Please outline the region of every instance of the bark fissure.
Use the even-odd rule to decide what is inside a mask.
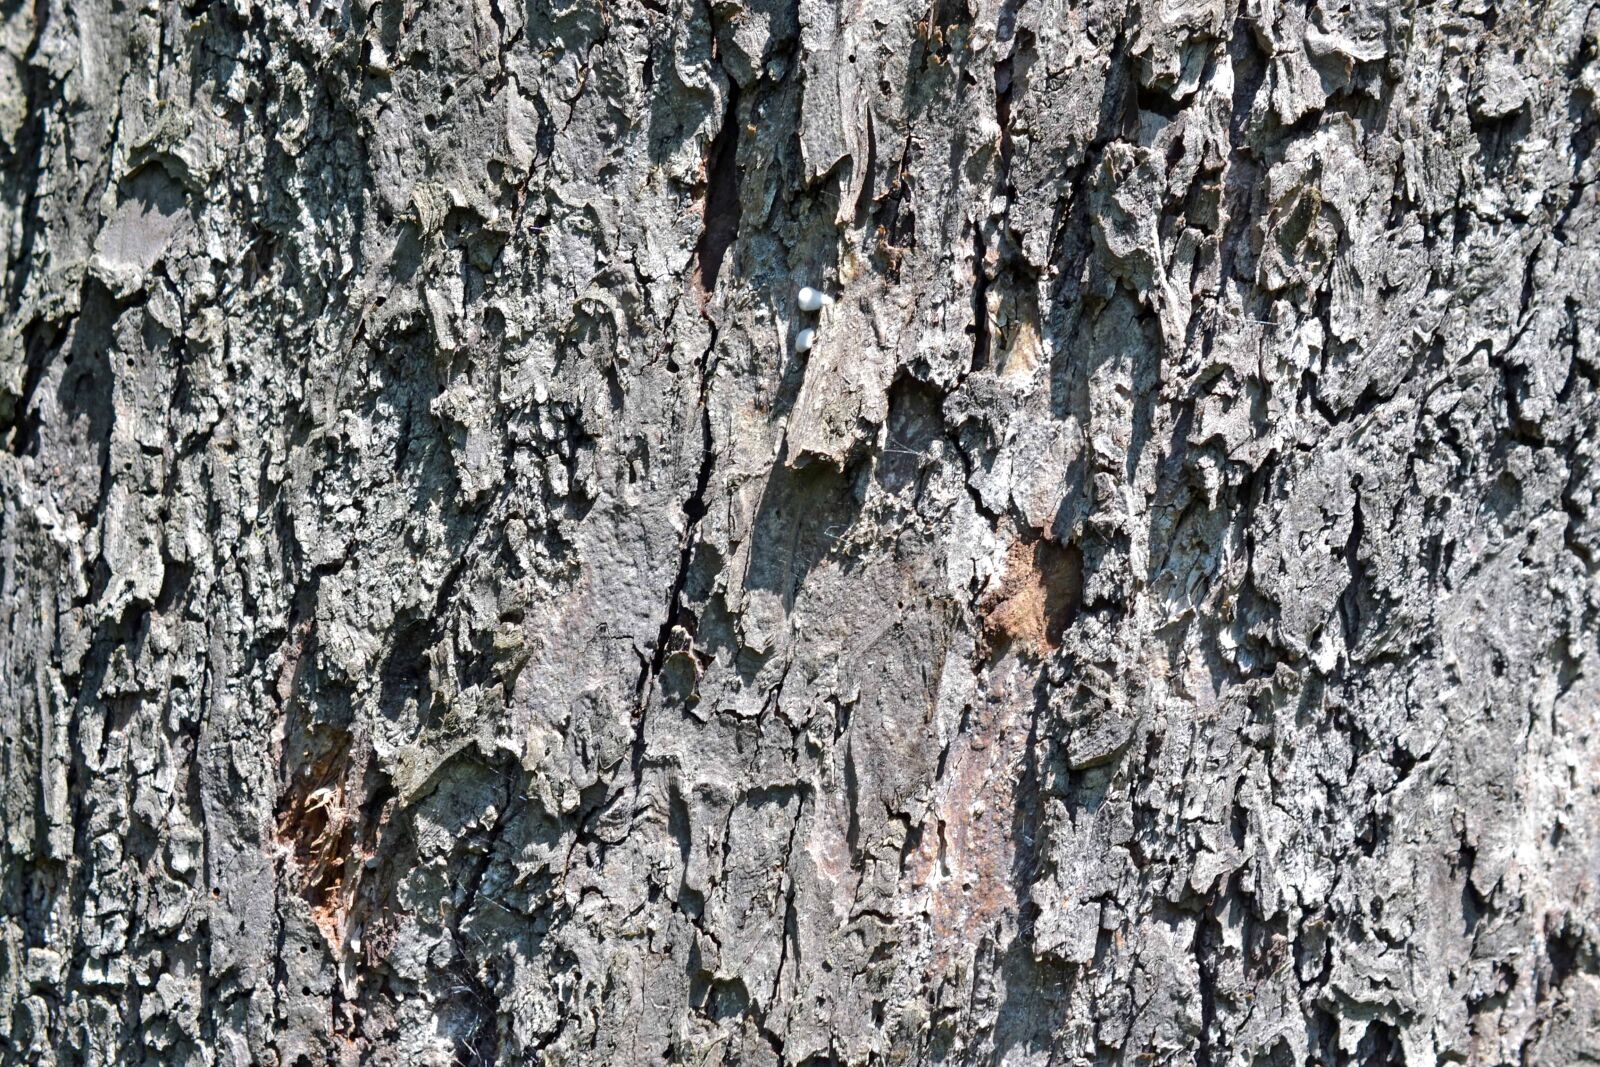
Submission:
[[[1597,763],[1600,383],[1595,19],[1584,5],[1217,4],[754,0],[618,3],[75,5],[29,0],[0,23],[0,1015],[0,1064],[280,1063],[1201,1064],[1582,1062],[1600,1016],[1600,921],[1584,889],[1600,846],[1600,808],[1581,771]]]

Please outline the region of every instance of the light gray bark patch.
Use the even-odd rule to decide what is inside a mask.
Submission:
[[[1595,794],[1600,312],[1596,15],[1581,5],[971,0],[578,0],[124,5],[43,1],[0,12],[0,1052],[1,1064],[1380,1064],[1589,1062],[1600,1020]],[[802,285],[834,299],[805,311]]]

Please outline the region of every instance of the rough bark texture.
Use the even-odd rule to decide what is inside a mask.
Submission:
[[[1591,5],[1308,0],[5,0],[0,6],[5,318],[0,356],[0,1062],[197,1064],[445,1063],[1572,1064],[1600,1057],[1600,473],[1600,213],[1596,195],[1600,13]],[[803,283],[838,298],[818,315],[797,309]]]

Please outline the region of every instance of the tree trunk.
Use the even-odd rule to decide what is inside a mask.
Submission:
[[[0,1060],[7,1064],[1389,1064],[1600,1063],[1600,156],[1600,9],[1580,3],[1197,0],[6,0],[0,7],[5,318],[0,346]],[[834,300],[805,311],[802,285]]]

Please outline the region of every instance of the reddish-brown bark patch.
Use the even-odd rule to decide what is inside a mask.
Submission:
[[[276,812],[276,837],[288,851],[293,863],[292,875],[302,896],[309,902],[314,920],[333,946],[342,944],[346,899],[346,869],[350,867],[359,814],[347,804],[347,780],[350,769],[350,738],[342,731],[323,729],[307,734],[309,747],[300,754],[305,758],[280,795]]]
[[[1082,599],[1082,553],[1074,546],[1062,546],[1044,539],[1016,541],[1007,553],[1005,570],[986,592],[980,604],[989,642],[998,647],[1012,641],[1039,655],[1059,647],[1066,627],[1073,621]]]

